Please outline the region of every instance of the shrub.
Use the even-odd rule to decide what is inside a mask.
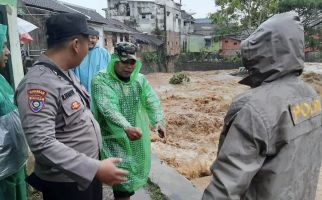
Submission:
[[[174,74],[171,78],[169,82],[171,84],[180,84],[184,82],[189,82],[190,80],[190,79],[186,74],[182,73],[176,73],[178,74]]]

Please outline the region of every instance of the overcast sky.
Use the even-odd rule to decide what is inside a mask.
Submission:
[[[182,9],[183,9],[190,13],[196,13],[192,16],[194,16],[194,18],[204,18],[208,16],[208,13],[213,12],[215,11],[215,7],[214,0],[182,0]],[[107,0],[61,0],[61,1],[78,5],[89,8],[93,8],[94,9],[99,13],[104,16],[104,11],[102,11],[102,8],[107,8]]]

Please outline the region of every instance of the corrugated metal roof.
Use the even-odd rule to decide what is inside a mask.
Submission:
[[[195,18],[195,23],[198,24],[211,24],[212,22],[212,20],[208,18],[197,18],[196,20]]]
[[[110,19],[105,19],[106,25],[104,28],[105,31],[115,32],[124,33],[141,33],[135,29],[131,27],[126,25],[118,20],[109,18]]]
[[[214,35],[216,30],[218,27],[214,24],[213,24],[211,20],[207,18],[203,18],[201,19],[195,19],[194,24],[194,34],[200,34],[205,36]]]
[[[222,38],[228,38],[239,41],[242,41],[248,38],[249,35],[239,34],[241,35],[229,35],[231,36],[228,35]]]
[[[71,4],[67,3],[62,3],[66,6],[76,10],[81,13],[89,17],[89,21],[105,24],[106,23],[106,19],[98,13],[94,9],[86,8]]]
[[[157,46],[161,46],[163,43],[164,42],[156,37],[156,36],[139,33],[135,33],[137,34],[132,34],[132,37],[136,42],[141,43],[149,44],[152,45],[150,44]]]
[[[58,1],[56,0],[23,0],[24,3],[28,6],[40,8],[56,12],[78,13],[79,13],[83,14],[89,18],[89,21],[98,23],[105,24],[104,29],[106,31],[121,33],[126,33],[130,34],[137,33],[142,33],[131,27],[115,19],[107,19],[102,16],[93,9],[81,7],[76,5]]]
[[[58,12],[64,12],[71,13],[75,12],[75,11],[69,8],[58,1],[56,0],[22,0],[25,5],[30,6],[31,6],[48,10]]]

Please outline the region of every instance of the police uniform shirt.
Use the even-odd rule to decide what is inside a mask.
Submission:
[[[16,101],[20,113],[22,124],[29,146],[35,157],[35,174],[43,180],[57,182],[77,182],[80,189],[86,189],[95,176],[100,163],[99,159],[99,151],[101,144],[101,138],[100,129],[90,110],[86,107],[86,102],[73,86],[69,82],[47,67],[40,65],[34,65],[21,82],[16,91]],[[69,76],[76,86],[81,90],[83,89],[75,75],[70,71]],[[42,55],[38,61],[54,64],[46,55]]]

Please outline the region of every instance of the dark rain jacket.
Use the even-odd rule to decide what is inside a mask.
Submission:
[[[298,17],[293,13],[282,13],[274,16],[262,24],[249,38],[242,42],[241,47],[244,66],[249,70],[249,76],[242,80],[241,84],[251,85],[252,89],[236,97],[233,101],[225,118],[224,128],[221,135],[217,159],[212,166],[213,179],[204,192],[203,200],[289,200],[314,200],[319,174],[321,159],[321,137],[322,133],[321,122],[321,100],[319,96],[313,89],[298,78],[304,68],[304,31]]]

